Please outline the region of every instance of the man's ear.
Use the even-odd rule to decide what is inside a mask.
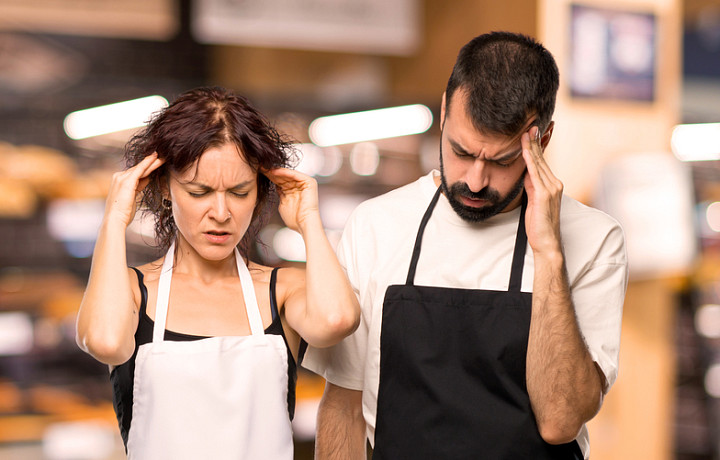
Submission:
[[[548,126],[548,127],[545,132],[542,136],[540,140],[540,143],[543,150],[547,147],[552,136],[553,131],[554,127],[554,121],[551,121]]]
[[[444,122],[446,111],[446,92],[443,92],[442,97],[441,104],[440,123],[440,127],[444,126]]]

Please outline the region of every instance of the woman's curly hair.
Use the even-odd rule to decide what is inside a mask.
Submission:
[[[141,205],[155,217],[155,230],[158,249],[166,251],[176,236],[177,229],[170,209],[163,206],[163,193],[167,188],[167,179],[170,172],[181,173],[196,163],[203,153],[210,149],[229,143],[236,145],[250,166],[257,172],[258,190],[257,199],[250,226],[238,245],[241,254],[246,258],[258,232],[266,222],[268,214],[265,210],[278,199],[274,185],[259,171],[282,167],[291,167],[295,159],[295,151],[290,140],[279,134],[261,114],[245,98],[221,87],[201,87],[183,93],[167,107],[156,114],[145,128],[136,134],[125,147],[124,159],[127,168],[132,167],[154,152],[165,162],[149,176],[150,182],[143,191]]]

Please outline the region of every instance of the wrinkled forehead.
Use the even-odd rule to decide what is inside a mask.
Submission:
[[[509,140],[519,140],[523,133],[527,132],[532,126],[539,122],[537,112],[533,112],[526,115],[524,122],[517,132],[510,134],[494,131],[479,123],[472,115],[472,105],[468,90],[464,87],[458,87],[451,99],[446,98],[445,113],[445,118],[443,121],[443,126],[450,119],[472,127],[476,131],[484,136],[503,137]],[[541,130],[545,128],[538,125]]]
[[[464,151],[471,154],[476,155],[483,153],[492,157],[504,154],[511,150],[514,151],[521,148],[521,138],[522,134],[528,131],[535,121],[534,117],[528,120],[521,131],[515,134],[510,135],[478,129],[467,116],[456,116],[447,118],[442,130],[442,137],[446,139],[457,150]]]
[[[257,175],[257,168],[249,164],[244,154],[240,148],[234,144],[230,143],[226,143],[216,147],[211,147],[201,154],[198,159],[182,171],[175,173],[178,180],[186,182],[211,180],[224,182],[237,180],[238,182],[247,180]]]

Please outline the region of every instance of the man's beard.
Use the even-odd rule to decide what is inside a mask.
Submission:
[[[441,187],[451,206],[458,216],[468,222],[478,222],[483,221],[503,211],[520,193],[523,190],[526,171],[523,172],[517,182],[505,197],[501,197],[498,191],[487,186],[477,192],[472,192],[466,183],[460,182],[456,182],[449,187],[445,176],[442,155],[442,144],[440,150]],[[473,207],[464,205],[459,198],[461,196],[474,199],[481,199],[491,203],[482,207]]]

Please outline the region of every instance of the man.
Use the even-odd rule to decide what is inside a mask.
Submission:
[[[442,100],[440,169],[413,183],[361,204],[350,219],[337,252],[362,305],[360,329],[331,350],[311,350],[304,364],[328,380],[318,416],[317,459],[365,459],[366,435],[378,459],[588,459],[589,445],[585,423],[595,415],[617,374],[622,305],[628,279],[623,232],[615,220],[562,194],[563,184],[555,177],[542,156],[553,132],[552,116],[559,80],[557,66],[549,52],[529,37],[499,31],[474,38],[460,52]]]

